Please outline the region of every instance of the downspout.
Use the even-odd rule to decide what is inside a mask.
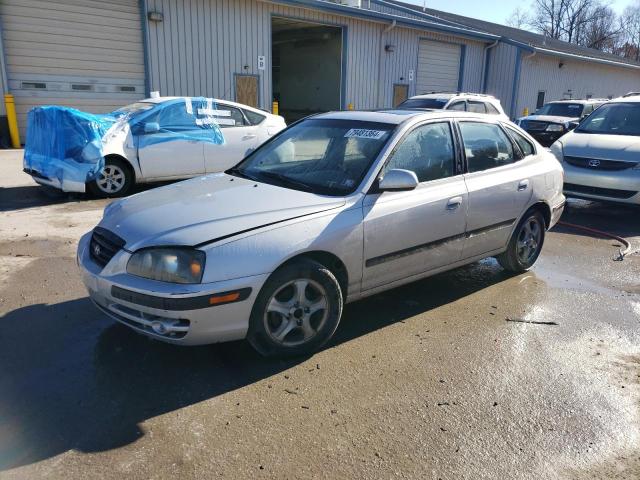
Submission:
[[[510,110],[511,116],[514,121],[517,117],[516,112],[517,101],[517,97],[519,92],[520,80],[522,61],[523,60],[522,53],[523,49],[519,49],[518,52],[516,62],[516,66],[514,74],[514,79],[512,91],[512,96]],[[537,52],[534,50],[523,59],[527,60],[535,56]]]
[[[379,52],[378,77],[379,86],[378,84],[376,103],[378,109],[384,107],[380,103],[381,92],[383,91],[384,87],[384,83],[381,78],[382,72],[382,67],[383,59],[385,59],[383,42],[383,38],[385,34],[386,34],[396,27],[397,23],[396,19],[394,19],[391,24],[384,28],[380,35],[379,48]]]
[[[497,39],[494,43],[489,44],[484,47],[484,61],[482,75],[482,83],[481,92],[485,94],[487,89],[489,66],[490,54],[490,50],[496,46],[497,46],[501,39]]]
[[[146,0],[139,0],[139,9],[140,15],[143,45],[144,76],[145,88],[145,98],[150,97],[151,87],[149,49],[148,28],[147,21],[148,9]]]

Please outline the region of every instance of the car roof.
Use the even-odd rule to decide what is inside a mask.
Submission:
[[[423,94],[417,95],[410,97],[410,99],[433,98],[445,98],[450,99],[454,97],[466,98],[467,97],[477,97],[489,100],[497,100],[496,98],[490,95],[478,93],[466,92],[430,92]]]
[[[609,102],[616,103],[640,103],[640,94],[637,95],[625,97],[620,97],[609,101]]]
[[[580,104],[597,103],[601,103],[609,101],[608,99],[565,99],[563,100],[550,101],[546,103],[553,104]]]
[[[468,112],[445,110],[435,110],[389,109],[384,110],[358,111],[343,111],[329,112],[316,115],[310,118],[317,119],[326,119],[347,120],[373,122],[385,123],[398,125],[408,120],[418,120],[458,118],[464,118],[479,119],[485,121],[494,118],[485,114],[476,114]]]
[[[186,98],[194,99],[209,98],[207,97],[190,97],[168,96],[162,97],[150,97],[139,101],[142,102],[158,104],[168,102],[172,102],[184,100]],[[233,106],[244,109],[248,109],[262,114],[269,113],[251,106],[234,102],[227,100],[220,99],[214,98],[210,98],[216,103],[221,103]]]

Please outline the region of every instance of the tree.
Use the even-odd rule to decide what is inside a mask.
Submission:
[[[523,29],[529,26],[530,22],[530,18],[528,12],[521,7],[517,7],[506,20],[506,24],[515,28]]]
[[[621,28],[624,42],[621,48],[620,54],[627,58],[631,58],[639,62],[640,58],[640,0],[636,0],[635,3],[630,5],[625,8],[621,22]]]

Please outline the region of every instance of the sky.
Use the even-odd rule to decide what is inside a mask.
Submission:
[[[530,5],[533,2],[518,0],[426,0],[427,7],[440,10],[493,22],[504,24],[506,20],[517,7]],[[607,2],[620,14],[628,4],[632,3],[632,0],[614,0]],[[407,2],[422,6],[423,4],[422,0],[402,0]]]

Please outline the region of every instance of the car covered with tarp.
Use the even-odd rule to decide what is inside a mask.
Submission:
[[[286,126],[283,118],[242,104],[203,97],[157,97],[139,101],[107,114],[93,114],[62,106],[45,106],[32,109],[28,114],[27,133],[24,160],[24,171],[32,176],[37,183],[54,187],[67,192],[90,192],[98,196],[107,197],[125,195],[135,183],[181,179],[225,170],[236,164],[259,145]]]

